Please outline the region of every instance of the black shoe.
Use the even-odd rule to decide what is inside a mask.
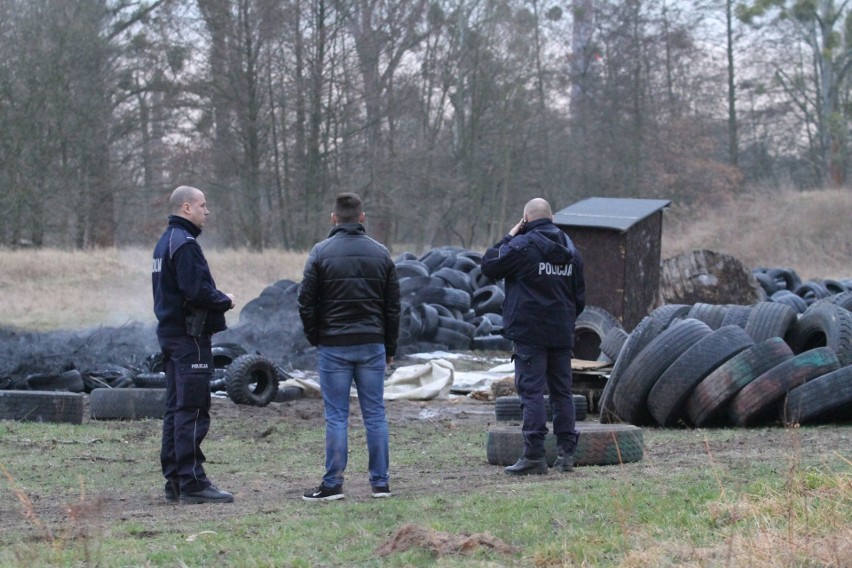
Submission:
[[[372,486],[372,498],[386,498],[392,496],[391,492],[388,485],[382,486]]]
[[[569,472],[573,471],[574,467],[574,459],[573,454],[569,454],[558,454],[556,459],[552,467],[555,470],[561,472]]]
[[[328,488],[322,484],[314,490],[306,492],[303,496],[303,499],[307,501],[326,501],[343,499],[345,497],[342,491],[342,484],[332,488]]]
[[[233,494],[220,490],[212,484],[202,490],[194,492],[180,492],[180,502],[186,504],[217,503],[228,503],[233,502]]]
[[[513,465],[505,468],[504,472],[509,475],[514,475],[519,476],[536,474],[537,475],[549,473],[546,460],[544,457],[535,459],[531,459],[526,457],[522,457]]]
[[[164,496],[166,501],[174,503],[179,501],[179,488],[178,483],[166,482],[164,489]]]

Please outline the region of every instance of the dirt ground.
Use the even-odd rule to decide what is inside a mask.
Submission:
[[[824,456],[841,455],[848,451],[852,429],[847,425],[789,430],[775,428],[687,431],[644,429],[645,455],[640,462],[622,466],[578,467],[571,476],[578,480],[604,475],[613,480],[629,481],[630,477],[707,466],[708,460],[720,467],[734,466],[747,460],[761,460],[781,449],[788,453],[793,447],[801,459],[808,460]],[[446,401],[415,402],[402,400],[388,402],[387,409],[391,430],[415,427],[441,435],[446,432],[470,433],[473,448],[482,448],[480,453],[452,470],[440,465],[440,471],[425,462],[415,467],[392,466],[392,486],[396,499],[432,493],[438,484],[445,497],[468,492],[472,486],[500,491],[508,484],[530,482],[506,478],[501,467],[487,464],[484,443],[488,428],[496,425],[493,403],[462,397]],[[96,508],[96,513],[75,511],[59,498],[46,494],[36,495],[34,506],[42,523],[57,526],[70,516],[94,516],[107,526],[129,520],[146,527],[152,535],[197,522],[197,506],[178,506],[164,502],[159,484],[153,485],[120,495],[93,495],[81,506]],[[305,398],[261,408],[236,405],[226,398],[215,398],[212,411],[214,429],[218,431],[237,429],[243,424],[298,424],[322,429],[324,424],[321,398]],[[308,487],[305,479],[285,476],[272,480],[264,487],[248,486],[223,474],[216,465],[217,482],[222,488],[235,489],[235,503],[209,508],[220,518],[236,518],[250,514],[276,514],[286,512]],[[24,517],[21,506],[7,493],[0,502],[0,534],[30,533],[33,538],[38,538],[36,529]],[[353,474],[347,478],[347,500],[368,500],[369,489],[363,477]],[[535,479],[539,483],[557,482],[561,476],[551,475]],[[361,428],[357,405],[352,406],[353,421]],[[133,428],[127,423],[113,423],[113,428]],[[588,422],[595,422],[598,416],[590,415]]]

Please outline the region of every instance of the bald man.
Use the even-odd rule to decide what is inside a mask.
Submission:
[[[503,335],[514,342],[515,385],[521,402],[523,420],[524,452],[517,462],[504,470],[507,475],[547,474],[548,470],[544,449],[547,426],[544,393],[548,389],[553,413],[553,428],[557,441],[557,456],[553,466],[555,472],[573,471],[573,457],[579,435],[575,428],[575,410],[573,402],[571,365],[575,321],[585,306],[583,264],[580,254],[566,234],[553,224],[551,207],[545,199],[535,197],[525,205],[522,219],[497,243],[484,254],[481,266],[483,274],[495,280],[505,279],[505,297],[503,307]]]
[[[211,335],[226,329],[225,312],[234,307],[234,296],[218,290],[197,240],[209,214],[203,191],[189,186],[179,186],[170,195],[168,227],[156,245],[153,256],[152,282],[155,313],[158,321],[157,334],[162,353],[166,377],[166,411],[164,416],[161,450],[161,466],[165,480],[165,497],[167,501],[192,504],[233,502],[232,494],[220,490],[207,478],[203,466],[205,458],[200,446],[210,427],[210,381],[213,371]]]

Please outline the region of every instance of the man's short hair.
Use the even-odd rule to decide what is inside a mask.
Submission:
[[[196,188],[191,186],[182,185],[175,189],[170,196],[169,203],[169,209],[171,214],[179,214],[184,203],[193,203],[198,198],[198,194],[202,192]]]
[[[356,193],[340,193],[335,199],[334,212],[339,223],[354,223],[359,222],[362,211],[362,200]]]

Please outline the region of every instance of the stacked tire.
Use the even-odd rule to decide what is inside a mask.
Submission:
[[[832,279],[813,279],[803,281],[793,269],[776,267],[772,268],[761,268],[754,269],[752,273],[765,294],[767,301],[780,303],[791,306],[799,313],[804,313],[809,306],[818,301],[827,300],[842,306],[848,310],[852,310],[852,278],[836,280]]]
[[[502,307],[504,296],[502,284],[491,280],[482,274],[480,265],[482,254],[459,247],[438,247],[418,257],[412,253],[403,253],[395,261],[400,284],[401,301],[400,344],[404,346],[425,343],[443,346],[451,350],[511,350],[511,343],[502,336]]]
[[[503,396],[497,398],[495,402],[495,414],[497,422],[518,422],[522,421],[522,410],[519,396]],[[586,421],[588,413],[588,402],[586,397],[581,395],[573,395],[573,399],[575,410],[575,421]],[[549,396],[545,395],[545,405],[547,416],[547,421],[552,423],[553,417],[553,413],[549,398]]]
[[[852,420],[852,313],[843,305],[845,298],[830,302],[828,298],[812,302],[800,315],[793,305],[777,302],[762,302],[753,306],[696,304],[692,306],[674,305],[662,306],[643,319],[627,337],[617,356],[600,401],[602,423],[623,422],[638,425],[713,427],[722,426],[750,426],[780,422],[784,424]]]

